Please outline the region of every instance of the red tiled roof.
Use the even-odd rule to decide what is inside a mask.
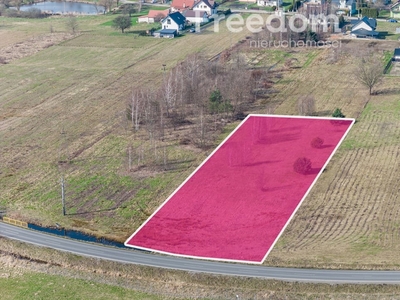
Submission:
[[[140,18],[154,18],[158,16],[158,15],[162,15],[161,19],[162,18],[165,18],[169,13],[169,9],[165,9],[167,10],[149,10],[149,11],[148,15],[144,15],[139,17]]]
[[[167,10],[149,10],[148,16],[149,18],[153,18],[157,16],[162,14],[164,18],[165,17],[169,14],[169,9],[165,9]]]
[[[194,0],[173,0],[171,6],[172,7],[175,9],[179,10],[193,7],[196,1]]]

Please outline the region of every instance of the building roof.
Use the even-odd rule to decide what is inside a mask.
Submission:
[[[195,2],[193,6],[195,6],[200,3],[202,2],[210,8],[212,9],[217,7],[219,5],[213,0],[201,0],[197,2]]]
[[[372,18],[369,18],[365,16],[361,19],[355,20],[351,20],[351,23],[354,27],[362,22],[366,24],[371,27],[371,28],[375,30],[376,28],[377,23],[376,19]]]
[[[400,48],[395,48],[394,51],[394,56],[400,56]]]
[[[177,32],[177,30],[175,29],[162,29],[157,32],[160,32],[162,34],[176,34]]]
[[[167,16],[169,12],[169,9],[165,9],[167,10],[149,10],[148,17],[154,18],[155,17],[159,15],[162,15],[163,18]]]
[[[364,29],[360,28],[362,29],[354,30],[356,31],[351,31],[351,34],[358,36],[375,37],[379,35],[379,32],[377,32],[373,30],[372,31]]]
[[[167,10],[149,10],[149,13],[146,15],[140,16],[137,18],[154,18],[158,16],[161,16],[161,18],[165,18],[168,14],[169,13],[169,9],[165,9]]]
[[[206,14],[208,13],[205,11],[200,11],[186,10],[181,13],[187,18],[190,17],[203,17],[205,13]]]
[[[171,6],[173,8],[177,10],[182,10],[190,8],[192,8],[196,1],[194,0],[173,0]]]
[[[400,4],[400,1],[397,1],[397,2],[391,5],[390,8],[391,9],[392,9],[396,7]]]
[[[176,12],[169,14],[167,17],[162,20],[163,21],[168,18],[170,18],[178,25],[183,25],[185,24],[185,20],[186,20],[184,16],[179,12]]]

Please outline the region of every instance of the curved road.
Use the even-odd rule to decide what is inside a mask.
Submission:
[[[236,276],[255,277],[288,281],[310,282],[317,283],[351,283],[374,284],[400,284],[400,271],[372,271],[350,270],[326,270],[308,269],[280,268],[240,264],[234,264],[181,258],[170,256],[164,256],[127,249],[128,250],[97,245],[51,235],[36,231],[21,228],[0,222],[0,236],[24,242],[68,252],[80,255],[125,263],[139,264],[148,266],[179,270]]]

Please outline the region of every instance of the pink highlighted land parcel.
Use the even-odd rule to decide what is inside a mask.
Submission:
[[[126,246],[180,256],[218,260],[258,263],[262,263],[325,167],[331,157],[354,123],[354,119],[340,119],[307,117],[249,115],[237,128],[189,177],[125,243]]]

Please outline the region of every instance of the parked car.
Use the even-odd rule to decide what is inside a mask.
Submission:
[[[393,23],[397,23],[398,21],[394,19],[388,19],[385,21]]]

